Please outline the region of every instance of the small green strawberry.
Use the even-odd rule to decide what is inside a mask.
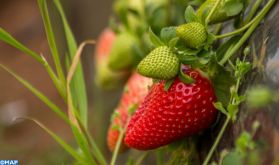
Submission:
[[[117,71],[126,71],[132,68],[134,64],[135,64],[137,60],[135,55],[134,54],[133,49],[133,45],[137,45],[138,43],[137,39],[131,34],[126,32],[123,32],[117,36],[112,46],[112,47],[109,58],[109,62],[108,64],[111,69]]]
[[[100,35],[96,44],[96,47],[94,55],[95,60],[95,71],[96,69],[95,79],[96,85],[103,89],[113,89],[118,87],[125,82],[130,72],[126,71],[117,71],[111,70],[108,66],[108,61],[112,46],[116,36],[114,32],[111,29],[107,28],[103,30],[103,31]]]
[[[179,66],[180,64],[179,60],[169,47],[165,46],[161,46],[156,48],[147,55],[139,64],[137,68],[138,72],[144,76],[153,78],[158,79],[163,79],[165,80],[170,79],[176,76],[179,70]]]
[[[188,23],[181,25],[177,27],[176,32],[177,36],[181,38],[185,43],[187,47],[196,49],[202,46],[202,44],[206,41],[207,37],[207,33],[206,29],[201,23],[195,22],[192,22]]]

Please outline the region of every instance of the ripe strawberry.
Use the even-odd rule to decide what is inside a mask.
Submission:
[[[115,40],[113,43],[112,48],[110,54],[109,60],[109,64],[108,64],[111,69],[118,71],[128,70],[132,68],[136,62],[136,54],[135,56],[133,50],[133,46],[134,46],[138,44],[138,41],[136,37],[131,34],[127,32],[122,32],[121,34],[117,35]]]
[[[179,68],[179,60],[169,47],[165,46],[161,46],[161,47],[156,48],[147,55],[139,64],[137,68],[138,72],[143,75],[147,77],[149,77],[157,79],[170,79],[176,76],[178,72]]]
[[[177,78],[167,92],[164,89],[165,81],[158,82],[152,86],[148,94],[131,119],[128,126],[125,139],[125,143],[130,147],[142,150],[154,149],[158,147],[163,146],[177,140],[200,132],[209,127],[214,122],[217,112],[212,103],[216,101],[216,98],[213,88],[209,80],[201,75],[198,71],[189,69],[184,69],[184,72],[195,80],[195,83],[191,84],[186,84]]]
[[[189,23],[188,23],[181,25],[177,27],[176,32],[177,36],[181,38],[185,43],[186,46],[190,48],[194,48],[195,49],[200,47],[205,42],[207,38],[207,34],[206,29],[201,23],[195,22],[191,22]]]
[[[119,129],[114,129],[118,127],[119,127],[123,128],[126,124],[128,119],[129,114],[129,110],[132,106],[136,105],[136,106],[142,102],[148,91],[148,85],[149,87],[152,83],[152,79],[148,78],[142,76],[137,73],[134,73],[128,81],[126,88],[121,98],[121,100],[114,114],[118,114],[113,116],[111,124],[108,131],[107,142],[108,145],[110,150],[113,151],[117,142],[117,141],[119,134]],[[120,149],[121,151],[125,150],[126,146],[123,142]]]
[[[95,54],[95,60],[96,74],[95,81],[96,79],[96,84],[102,87],[103,88],[109,89],[117,86],[125,81],[128,74],[127,72],[116,72],[111,70],[108,66],[108,61],[110,51],[111,53],[111,48],[114,41],[115,43],[115,35],[113,31],[109,29],[105,29],[101,34],[96,45]]]

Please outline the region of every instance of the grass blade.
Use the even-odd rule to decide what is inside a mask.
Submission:
[[[76,140],[77,141],[80,148],[82,150],[86,160],[87,160],[87,164],[91,164],[95,165],[97,164],[95,160],[94,161],[93,156],[90,150],[89,142],[87,140],[84,134],[80,131],[79,127],[78,127],[74,125],[72,125],[72,131]]]
[[[92,137],[88,131],[89,130],[85,130],[86,135],[88,140],[89,140],[91,147],[92,145],[92,150],[94,154],[94,155],[98,161],[99,161],[100,165],[107,165],[107,163],[105,159],[97,145]]]
[[[84,41],[79,47],[74,58],[73,58],[71,66],[67,75],[66,87],[67,89],[67,99],[68,111],[69,117],[72,122],[77,124],[78,125],[77,119],[79,119],[80,114],[77,114],[77,112],[75,106],[73,104],[73,100],[70,86],[71,82],[72,79],[75,72],[80,59],[81,54],[83,49],[86,44],[95,44],[95,41]]]
[[[0,68],[4,69],[5,70],[9,73],[15,78],[23,85],[28,89],[43,102],[54,112],[61,118],[69,124],[70,124],[70,122],[68,118],[62,110],[51,101],[43,94],[38,90],[34,87],[28,82],[21,77],[19,76],[11,70],[5,66],[1,64],[0,63]]]
[[[137,158],[134,164],[135,165],[141,165],[143,160],[144,160],[149,153],[148,151],[146,152],[144,152],[141,156]]]
[[[69,116],[72,122],[77,124],[79,127],[80,131],[82,131],[88,143],[91,145],[93,153],[95,157],[101,165],[105,165],[107,164],[104,158],[99,149],[95,143],[93,139],[90,135],[87,129],[81,121],[80,123],[80,119],[78,115],[76,112],[71,95],[70,85],[72,79],[75,74],[77,67],[79,63],[80,57],[83,49],[86,45],[87,44],[95,44],[95,41],[93,41],[89,40],[91,41],[86,41],[81,44],[78,49],[72,61],[72,63],[69,69],[69,71],[67,77],[67,86],[68,110]]]
[[[79,62],[77,66],[75,74],[74,73],[73,79],[71,85],[71,89],[73,96],[73,101],[74,105],[80,112],[81,119],[84,125],[87,126],[88,114],[87,112],[88,108],[86,89],[84,79],[83,71],[81,63]],[[67,20],[61,4],[59,0],[54,0],[54,3],[61,17],[63,24],[65,34],[69,52],[70,60],[74,60],[73,59],[77,50],[77,44],[68,22]],[[68,66],[66,62],[67,67],[69,67],[69,64]]]
[[[54,73],[52,69],[49,65],[48,63],[43,57],[29,49],[22,44],[14,38],[7,32],[4,29],[0,28],[0,40],[1,40],[6,43],[12,46],[26,54],[30,56],[43,65],[48,73],[54,84],[62,97],[65,98],[65,90],[60,81],[57,77],[55,73]]]
[[[0,40],[1,40],[6,43],[14,47],[28,55],[29,55],[37,61],[42,64],[44,64],[44,62],[40,55],[39,55],[26,47],[14,38],[7,32],[4,29],[0,28]]]
[[[70,27],[68,22],[67,20],[61,4],[60,1],[61,0],[54,0],[54,3],[59,13],[62,20],[65,34],[68,47],[69,51],[69,52],[73,57],[76,52],[77,48],[78,47],[73,34]]]
[[[46,32],[46,34],[50,48],[52,55],[56,68],[57,73],[59,78],[62,82],[65,82],[65,77],[63,71],[62,64],[61,66],[60,58],[56,43],[52,26],[50,21],[49,12],[48,14],[47,4],[45,0],[38,0],[38,3],[43,20],[44,25]]]
[[[117,156],[118,156],[121,144],[123,141],[125,134],[127,128],[131,117],[130,115],[127,120],[127,122],[124,127],[125,128],[121,128],[119,131],[119,134],[115,148],[113,152],[112,158],[110,164],[111,165],[115,165],[116,163]]]
[[[79,162],[84,164],[88,164],[87,163],[81,155],[68,144],[62,139],[57,135],[45,126],[45,125],[38,121],[34,119],[30,118],[22,117],[17,118],[15,119],[24,119],[29,120],[34,122],[40,127],[44,130],[59,144],[60,144],[61,147],[66,151],[74,158]]]

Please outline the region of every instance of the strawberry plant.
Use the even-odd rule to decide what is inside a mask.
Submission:
[[[26,47],[0,27],[0,40],[18,49],[36,60],[45,68],[61,97],[67,106],[67,114],[27,81],[2,64],[0,67],[10,73],[71,127],[78,148],[74,148],[40,122],[32,118],[22,118],[33,121],[49,134],[54,139],[74,158],[76,164],[99,164],[104,165],[109,163],[89,131],[88,127],[87,97],[82,66],[80,59],[84,46],[88,44],[96,44],[95,56],[96,82],[101,88],[110,89],[118,87],[128,79],[118,106],[111,116],[111,123],[108,129],[107,141],[109,150],[113,152],[110,164],[115,165],[120,152],[124,152],[129,148],[137,150],[144,150],[134,159],[131,150],[128,155],[127,164],[140,164],[147,155],[156,155],[157,164],[195,164],[193,163],[206,165],[218,162],[226,162],[233,156],[246,161],[246,151],[255,147],[252,137],[248,132],[243,132],[235,144],[236,148],[227,154],[213,159],[214,154],[218,155],[217,148],[229,125],[235,123],[239,117],[240,106],[245,102],[252,106],[263,106],[273,101],[278,101],[278,93],[265,89],[250,88],[247,92],[240,90],[247,75],[251,71],[252,65],[249,60],[251,55],[250,48],[246,42],[268,13],[277,0],[269,0],[265,3],[259,0],[254,3],[247,0],[207,0],[203,2],[196,0],[183,2],[179,0],[170,1],[164,0],[151,1],[131,0],[115,0],[114,9],[116,16],[111,18],[110,27],[104,30],[97,41],[91,40],[82,42],[78,47],[59,0],[53,2],[61,17],[68,49],[65,62],[63,62],[58,50],[46,0],[37,0],[41,12],[53,61],[55,65],[53,69],[44,57]],[[217,135],[209,145],[206,155],[198,156],[198,146],[202,143],[201,139],[209,129],[218,131]],[[215,125],[221,125],[219,130]],[[228,33],[228,29],[234,29]],[[260,95],[265,98],[259,99]]]

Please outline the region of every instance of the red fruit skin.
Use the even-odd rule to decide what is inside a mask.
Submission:
[[[197,81],[192,84],[184,84],[178,77],[174,82],[168,91],[164,91],[164,86],[165,82],[163,81],[157,83],[152,86],[148,94],[131,119],[128,126],[125,139],[126,146],[140,150],[148,150],[160,147],[179,139],[199,133],[210,126],[215,120],[217,115],[217,111],[212,104],[217,100],[212,86],[209,80],[201,75],[198,71],[187,69],[184,72]]]
[[[110,151],[114,151],[119,135],[119,130],[112,129],[115,124],[116,125],[121,126],[119,127],[124,128],[127,122],[129,115],[129,108],[134,105],[139,105],[147,94],[148,92],[148,87],[152,85],[152,79],[142,76],[136,72],[132,74],[132,75],[128,81],[124,91],[121,98],[120,102],[116,110],[115,110],[120,114],[113,118],[113,120],[110,126],[108,131],[107,142]],[[119,151],[123,151],[128,148],[127,147],[122,141],[122,144]]]
[[[111,29],[107,28],[100,34],[100,35],[96,45],[95,51],[97,63],[101,63],[108,58],[109,54],[110,53],[113,42],[115,40],[116,36],[114,32]]]

